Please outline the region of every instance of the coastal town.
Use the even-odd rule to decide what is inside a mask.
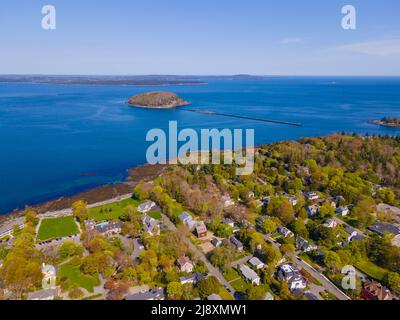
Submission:
[[[398,138],[336,134],[319,138],[305,138],[295,142],[278,143],[257,148],[254,174],[247,176],[235,176],[234,165],[168,165],[157,178],[137,183],[132,192],[89,205],[85,200],[75,201],[70,207],[55,211],[40,212],[28,206],[21,215],[9,217],[0,227],[0,299],[51,300],[398,300],[400,295],[400,142]]]

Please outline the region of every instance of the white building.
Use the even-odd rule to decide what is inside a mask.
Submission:
[[[302,289],[306,288],[307,284],[305,280],[298,270],[293,265],[289,264],[285,264],[281,266],[280,266],[278,270],[278,276],[279,280],[287,282],[290,290],[301,289]]]
[[[247,266],[245,265],[241,265],[239,269],[243,276],[251,283],[255,285],[260,285],[260,278],[256,272]]]

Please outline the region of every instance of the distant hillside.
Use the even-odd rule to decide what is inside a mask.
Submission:
[[[152,91],[154,92],[149,92],[141,94],[131,97],[128,101],[128,105],[135,107],[150,108],[168,109],[175,108],[181,106],[189,105],[190,103],[184,100],[175,94],[170,92],[158,91]]]

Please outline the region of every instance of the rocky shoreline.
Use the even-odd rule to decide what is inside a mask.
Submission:
[[[82,200],[86,201],[89,205],[122,196],[132,192],[135,185],[137,185],[139,182],[152,180],[161,175],[166,165],[155,165],[145,164],[129,169],[128,170],[129,174],[125,181],[120,183],[103,185],[81,192],[71,196],[62,196],[58,198],[34,205],[29,206],[40,214],[48,212],[63,210],[71,207],[71,206],[75,201]],[[0,216],[0,224],[11,219],[17,218],[23,215],[24,209],[15,209],[15,210]]]

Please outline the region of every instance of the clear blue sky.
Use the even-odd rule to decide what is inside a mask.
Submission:
[[[0,73],[83,74],[232,74],[241,73],[273,75],[400,75],[400,1],[396,0],[233,0],[117,0],[110,1],[96,0],[0,0]],[[357,10],[357,31],[346,31],[341,28],[341,7],[346,4],[353,4]],[[47,32],[41,28],[41,7],[47,4],[55,5],[57,12],[57,30]]]

